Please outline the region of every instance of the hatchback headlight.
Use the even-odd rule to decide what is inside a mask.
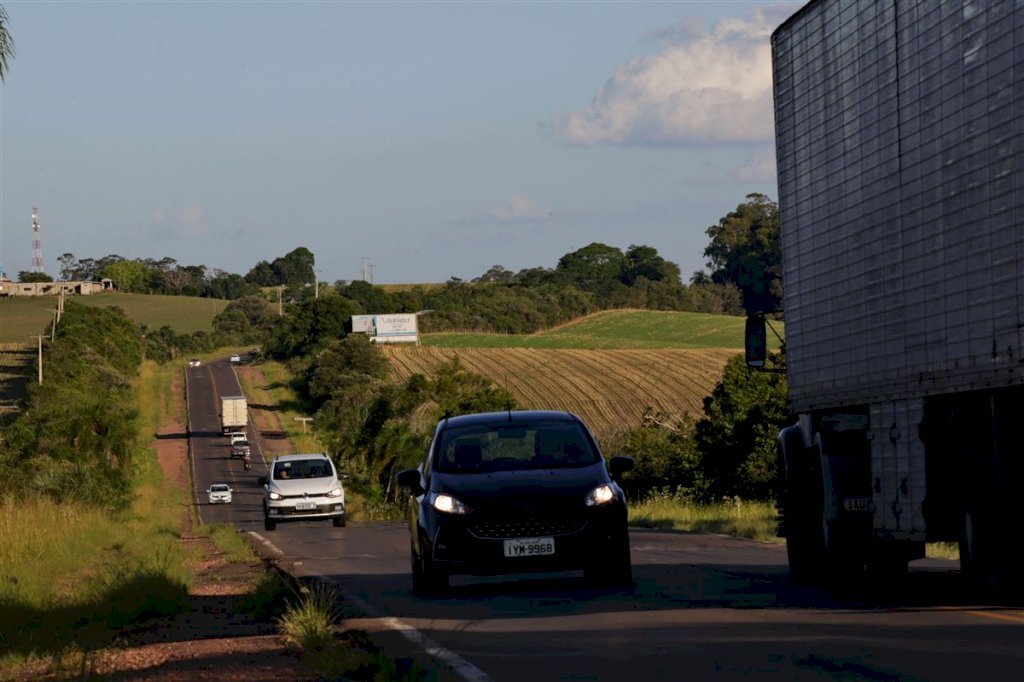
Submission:
[[[585,504],[588,506],[600,506],[609,503],[615,499],[615,493],[610,485],[604,484],[590,491],[585,498]]]
[[[441,512],[456,515],[464,515],[470,513],[471,509],[466,505],[457,499],[447,494],[439,494],[432,494],[430,503],[435,509]]]
[[[336,497],[340,497],[343,493],[343,489],[339,486],[326,493],[326,496],[332,498]]]
[[[277,500],[284,499],[282,495],[276,492],[271,491],[270,493],[269,491],[269,499],[273,500]]]

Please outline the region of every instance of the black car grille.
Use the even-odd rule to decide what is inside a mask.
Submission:
[[[582,519],[516,519],[514,520],[479,522],[468,527],[469,532],[478,539],[502,539],[567,535],[581,532],[586,527],[586,521]]]

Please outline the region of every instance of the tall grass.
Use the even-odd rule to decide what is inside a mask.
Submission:
[[[773,502],[749,501],[737,498],[711,504],[697,504],[681,496],[662,493],[654,495],[629,509],[629,524],[637,527],[724,534],[767,542],[782,542],[776,535],[776,512]]]
[[[152,451],[141,448],[130,505],[112,512],[81,504],[55,503],[46,498],[0,499],[0,624],[0,671],[37,656],[47,656],[74,649],[89,649],[110,643],[124,631],[183,608],[191,576],[179,542],[179,520],[186,492],[166,484]],[[147,442],[165,417],[181,409],[170,397],[172,369],[148,363],[142,367],[137,393],[141,430]]]

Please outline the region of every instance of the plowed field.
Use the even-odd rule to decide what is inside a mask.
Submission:
[[[703,399],[711,393],[728,359],[738,352],[733,349],[673,349],[605,350],[504,348],[450,348],[399,346],[380,346],[390,363],[393,378],[401,380],[415,373],[431,375],[435,367],[457,357],[466,369],[491,378],[497,384],[507,386],[520,408],[565,410],[577,414],[599,435],[639,426],[645,408],[679,417],[687,413],[696,418],[702,415]]]

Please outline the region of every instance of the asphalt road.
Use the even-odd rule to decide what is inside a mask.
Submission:
[[[1018,605],[1000,605],[966,592],[954,562],[938,560],[914,562],[910,574],[886,587],[837,595],[789,583],[784,547],[722,536],[632,529],[631,542],[635,582],[632,590],[598,590],[587,585],[579,573],[503,578],[455,578],[448,596],[426,600],[410,593],[408,531],[403,523],[352,523],[337,530],[328,523],[283,525],[273,532],[263,532],[257,466],[247,475],[239,461],[229,461],[216,417],[215,396],[235,391],[238,383],[226,362],[188,370],[189,409],[196,485],[202,491],[213,480],[230,482],[237,492],[234,504],[212,507],[199,498],[202,519],[230,522],[251,533],[255,546],[298,576],[317,576],[338,585],[348,626],[371,630],[392,629],[436,657],[445,679],[486,680],[566,680],[728,679],[811,680],[1018,680],[1024,678],[1024,611]]]

